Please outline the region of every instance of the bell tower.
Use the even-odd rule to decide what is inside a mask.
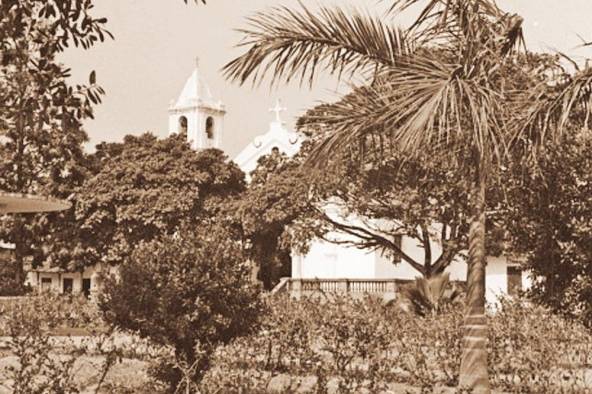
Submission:
[[[199,58],[196,58],[195,67],[191,75],[186,82],[177,100],[172,102],[168,109],[169,119],[169,134],[178,133],[183,133],[187,135],[187,140],[193,149],[220,148],[222,137],[225,107],[222,101],[214,99],[209,88],[200,75],[199,66]]]

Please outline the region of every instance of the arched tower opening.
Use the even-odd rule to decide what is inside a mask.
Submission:
[[[205,131],[206,135],[209,140],[213,140],[214,138],[214,119],[210,116],[206,118]]]
[[[217,148],[223,133],[224,116],[226,112],[224,104],[219,100],[214,99],[196,64],[195,68],[183,87],[181,92],[177,99],[172,101],[169,107],[169,133],[183,133],[193,149]]]
[[[187,135],[188,127],[188,121],[186,116],[180,116],[178,122],[178,133],[185,135]]]

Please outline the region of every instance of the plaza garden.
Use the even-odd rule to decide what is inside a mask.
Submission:
[[[177,392],[232,393],[339,392],[449,393],[464,392],[457,388],[463,315],[461,305],[447,305],[439,311],[420,316],[402,312],[392,305],[388,306],[374,299],[294,300],[280,297],[263,302],[261,323],[252,332],[216,349],[207,368],[197,371],[186,365],[184,372],[198,374],[201,381],[184,380]],[[2,392],[165,393],[172,389],[154,378],[165,365],[180,365],[170,348],[159,346],[135,336],[108,332],[96,307],[83,301],[50,296],[46,299],[34,299],[3,308],[2,323]],[[547,310],[521,301],[503,301],[500,311],[489,317],[488,350],[493,392],[539,392],[588,393],[592,377],[592,344],[589,330],[554,315]],[[87,329],[93,336],[65,336],[77,327]]]
[[[288,146],[301,144],[289,155],[272,145],[252,156],[252,168],[237,164],[219,147],[225,107],[214,99],[199,75],[199,62],[168,115],[173,128],[165,139],[150,133],[126,135],[121,142],[101,142],[89,153],[85,128],[106,94],[93,70],[85,83],[76,84],[60,56],[115,40],[104,17],[96,16],[92,0],[0,0],[0,195],[2,264],[0,278],[0,393],[506,393],[592,393],[592,138],[589,126],[592,98],[591,64],[559,51],[535,52],[524,42],[524,19],[489,0],[385,0],[372,11],[301,4],[273,7],[254,14],[239,32],[238,55],[228,57],[221,73],[231,82],[314,85],[320,73],[353,84],[333,102],[311,105],[299,115],[294,134],[283,129],[278,100],[269,133],[284,134]],[[418,278],[360,286],[330,278],[331,292],[318,280],[303,292],[302,276],[292,277],[318,241],[371,255],[389,266],[408,265]],[[512,268],[529,279],[530,286],[486,302],[489,257],[514,260]],[[205,13],[216,1],[195,1],[183,6]],[[35,211],[33,200],[55,206]],[[340,264],[337,252],[322,257]],[[391,294],[388,300],[363,289]],[[255,138],[252,150],[264,144]],[[50,275],[59,278],[56,291]]]

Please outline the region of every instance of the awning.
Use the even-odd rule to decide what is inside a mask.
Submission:
[[[65,210],[71,207],[71,203],[61,200],[39,196],[14,193],[8,193],[0,192],[0,214],[7,213],[23,213],[46,212]]]

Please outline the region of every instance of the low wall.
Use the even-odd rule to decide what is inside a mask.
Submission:
[[[280,284],[280,288],[274,289],[273,293],[284,291],[298,299],[304,296],[331,295],[335,294],[346,295],[356,298],[360,298],[366,296],[376,296],[388,300],[396,298],[396,294],[399,286],[409,282],[409,281],[397,279],[350,279],[346,278],[340,279],[327,279],[317,278],[313,279],[307,278],[283,278]]]

